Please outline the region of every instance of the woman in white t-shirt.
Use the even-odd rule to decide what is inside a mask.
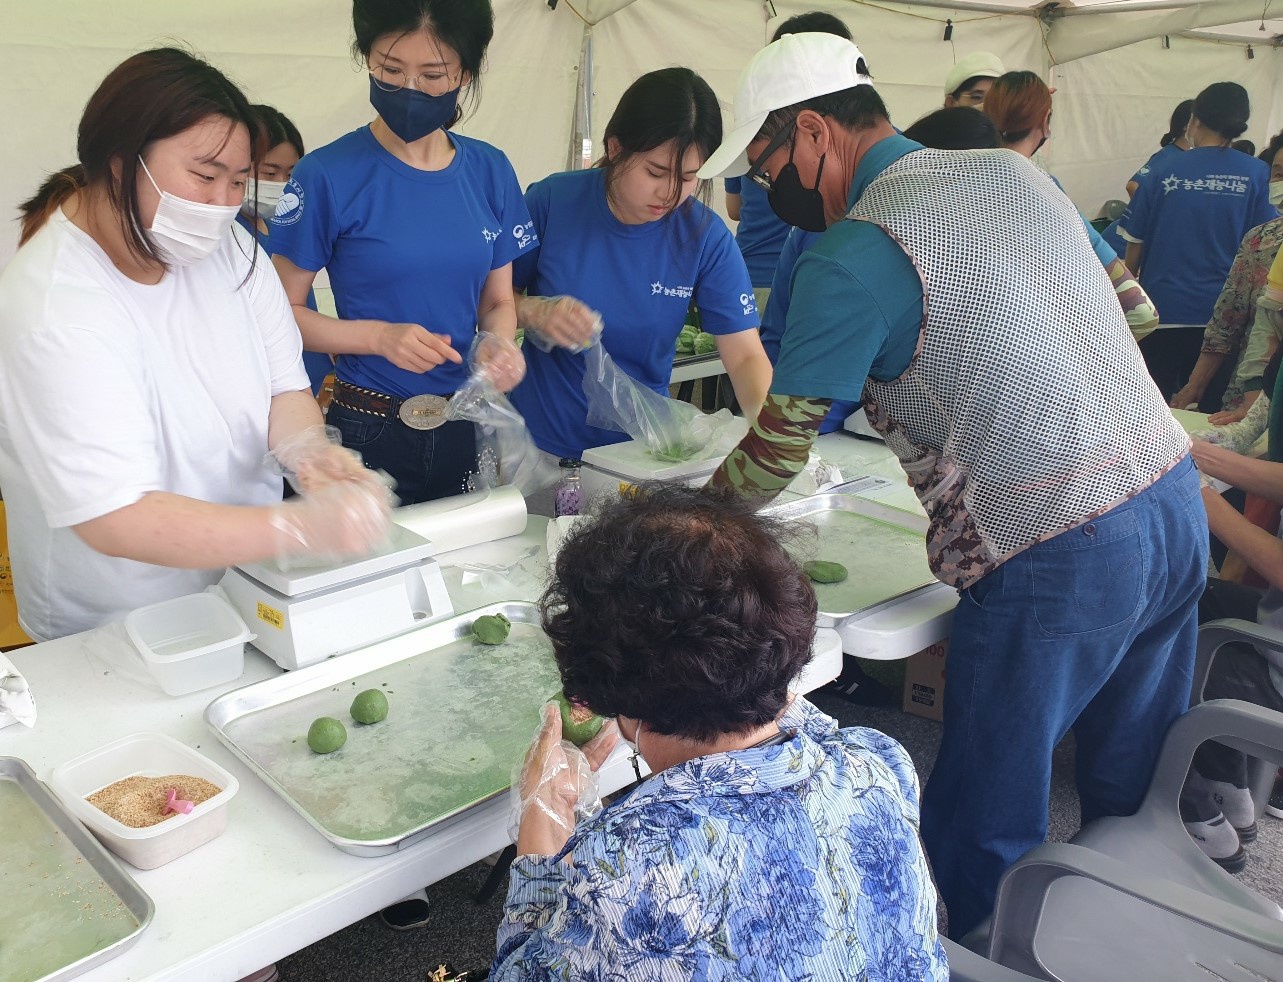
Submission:
[[[240,91],[211,65],[177,49],[157,49],[132,56],[110,73],[89,100],[78,130],[78,165],[53,175],[23,208],[21,246],[0,279],[0,483],[8,508],[11,559],[22,627],[36,640],[93,628],[135,607],[204,589],[229,565],[306,552],[333,557],[364,553],[382,538],[387,524],[387,490],[348,453],[329,443],[301,361],[301,342],[288,302],[267,257],[234,221],[253,162],[251,109]],[[303,494],[282,504],[282,470]]]

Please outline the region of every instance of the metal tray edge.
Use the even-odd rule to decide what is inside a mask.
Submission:
[[[775,504],[763,509],[763,513],[783,520],[798,520],[824,511],[848,511],[911,531],[926,534],[929,524],[925,515],[920,516],[860,496],[837,493],[823,493],[805,497],[799,500]]]
[[[341,669],[345,655],[337,655],[322,662],[234,690],[217,698],[208,705],[204,714],[205,722],[224,746],[322,836],[339,849],[353,855],[369,858],[392,854],[419,841],[429,832],[455,819],[465,811],[485,804],[506,793],[506,788],[447,813],[394,839],[356,840],[335,835],[319,823],[275,780],[233,742],[223,730],[224,726],[246,712],[237,704],[249,690],[279,694],[310,691],[315,683],[323,685],[346,678]],[[471,622],[481,615],[502,613],[515,623],[539,624],[537,606],[529,602],[502,601],[481,607],[365,647],[357,651],[368,653],[370,649],[385,646],[391,647],[409,637],[432,637],[438,644],[457,640],[469,634]],[[366,668],[379,668],[418,654],[396,654]]]
[[[150,897],[124,868],[120,861],[75,817],[23,759],[15,756],[0,756],[0,773],[15,781],[78,850],[121,900],[139,925],[131,934],[40,979],[35,982],[59,982],[74,978],[116,957],[135,944],[142,933],[153,921],[156,906]]]

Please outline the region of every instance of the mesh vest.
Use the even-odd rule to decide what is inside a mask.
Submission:
[[[921,150],[902,157],[870,184],[847,217],[880,225],[908,255],[923,281],[924,313],[918,347],[908,370],[892,381],[868,380],[865,391],[867,417],[899,458],[930,519],[926,545],[931,569],[942,582],[964,589],[1020,551],[1098,516],[1147,488],[1186,454],[1190,442],[1151,381],[1111,285],[1069,200],[1026,159],[1011,150],[952,151]]]

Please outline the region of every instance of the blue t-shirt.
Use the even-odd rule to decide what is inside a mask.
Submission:
[[[1167,165],[1168,161],[1186,151],[1173,142],[1155,152],[1138,170],[1131,178],[1129,182],[1134,182],[1142,186],[1147,178],[1156,168],[1160,170]]]
[[[346,382],[403,398],[425,393],[447,395],[458,389],[467,378],[466,354],[475,334],[480,293],[489,273],[508,264],[537,242],[514,170],[503,152],[484,142],[450,133],[456,156],[444,170],[429,172],[409,166],[381,147],[367,125],[305,156],[296,166],[272,222],[271,237],[275,250],[304,270],[328,269],[339,319],[367,319],[419,324],[433,333],[447,334],[466,364],[446,363],[423,374],[401,369],[379,355],[339,355],[336,374]]]
[[[770,300],[762,316],[761,337],[764,348],[773,366],[777,361],[791,303],[793,273],[798,258],[816,242],[823,233],[810,232],[794,227],[789,232],[781,252],[772,285]],[[822,435],[841,429],[846,418],[859,407],[859,402],[835,400],[818,430]]]
[[[605,325],[601,343],[621,370],[656,392],[667,395],[676,342],[693,297],[700,310],[702,330],[717,336],[757,328],[759,319],[747,270],[727,226],[715,213],[693,198],[662,219],[639,225],[623,224],[612,214],[606,200],[604,170],[593,169],[555,174],[532,185],[525,194],[538,242],[514,263],[514,286],[534,296],[572,295],[600,313]],[[526,345],[527,375],[511,395],[539,448],[560,457],[579,457],[586,448],[613,444],[629,439],[619,432],[587,425],[587,401],[582,388],[584,356],[558,348],[548,353]]]
[[[905,251],[881,228],[871,222],[843,220],[828,229],[795,263],[791,285],[792,298],[770,392],[780,395],[860,402],[867,377],[892,381],[908,368],[918,342],[923,312],[923,291],[920,277]],[[898,134],[873,144],[859,163],[847,202],[850,209],[873,180],[898,159],[922,146]]]
[[[1139,280],[1165,324],[1204,325],[1208,322],[1242,238],[1253,227],[1278,217],[1278,211],[1269,201],[1269,165],[1230,148],[1204,147],[1169,155],[1144,179],[1119,225],[1124,238],[1145,244]]]
[[[1102,240],[1112,248],[1119,258],[1126,259],[1127,243],[1121,236],[1118,231],[1120,222],[1116,220],[1104,229],[1100,234]]]
[[[303,355],[304,366],[314,395],[319,394],[325,379],[335,368],[330,356],[324,353],[304,350]],[[255,222],[243,213],[238,213],[235,220],[254,236],[259,246],[269,257],[274,253],[272,237],[261,232]],[[314,290],[309,289],[306,304],[313,311],[317,310]]]
[[[771,286],[781,251],[791,227],[779,219],[769,205],[766,192],[754,181],[735,177],[724,179],[725,192],[741,196],[741,215],[735,235],[736,242],[744,258],[754,288]]]

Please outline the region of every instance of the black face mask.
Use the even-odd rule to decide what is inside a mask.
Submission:
[[[824,201],[818,186],[827,154],[821,156],[818,167],[815,187],[809,189],[802,186],[799,173],[793,161],[794,146],[790,146],[789,162],[772,181],[768,197],[768,202],[772,210],[781,221],[809,232],[824,232],[827,227],[824,211]]]

